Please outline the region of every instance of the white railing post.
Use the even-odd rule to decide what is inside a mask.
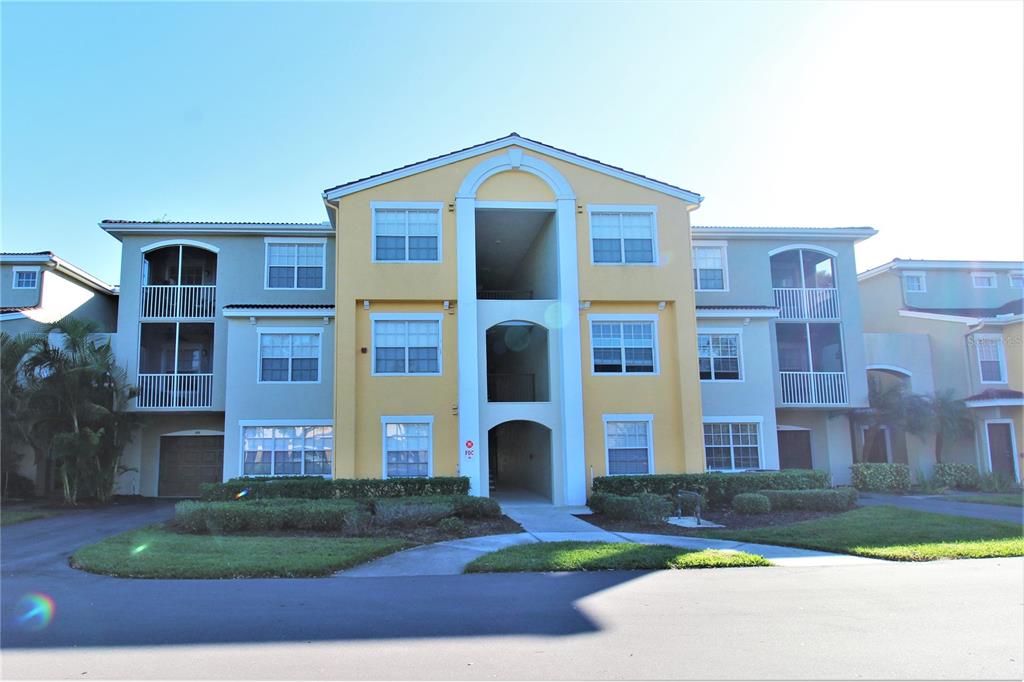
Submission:
[[[143,285],[142,292],[141,317],[146,318],[209,318],[215,316],[216,285]]]

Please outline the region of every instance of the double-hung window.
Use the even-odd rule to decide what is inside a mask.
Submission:
[[[261,331],[259,333],[259,382],[264,383],[319,383],[321,347],[321,334],[317,331],[304,330],[288,331]]]
[[[926,291],[926,276],[924,272],[903,272],[903,278],[904,290],[908,293],[922,293]]]
[[[704,422],[704,438],[706,469],[724,471],[755,469],[760,467],[760,424],[756,422]]]
[[[724,243],[708,242],[695,242],[693,248],[693,266],[694,288],[698,291],[722,291],[727,290],[728,286],[726,247]]]
[[[269,425],[243,425],[243,475],[250,476],[330,476],[332,472],[333,450],[333,427],[325,424],[311,425],[297,425],[273,424]]]
[[[429,477],[432,472],[432,436],[433,416],[392,416],[382,418],[383,478]]]
[[[439,262],[441,258],[440,236],[441,232],[441,203],[392,204],[387,202],[378,202],[373,204],[373,260],[377,262]]]
[[[992,272],[971,272],[972,283],[974,288],[997,288],[997,281],[996,274]]]
[[[700,379],[704,381],[737,381],[741,379],[740,362],[740,339],[738,333],[698,333],[698,352]]]
[[[408,315],[379,314],[371,317],[373,325],[373,375],[441,375],[441,335],[440,328],[442,316],[438,314]]]
[[[653,415],[644,415],[629,414],[625,415],[604,415],[607,475],[632,475],[653,473],[653,458],[652,433]]]
[[[638,206],[633,207],[627,206],[596,206],[590,208],[590,214],[592,249],[592,262],[596,264],[656,264],[658,260],[656,232],[656,212],[654,207]]]
[[[648,316],[640,319],[630,316],[606,315],[590,315],[593,374],[654,374],[658,372],[657,351],[657,329],[656,316]]]
[[[1017,271],[1013,272],[1008,273],[1009,285],[1012,288],[1017,288],[1019,289],[1024,288],[1024,273]]]
[[[325,277],[325,257],[326,245],[323,239],[312,239],[307,241],[268,239],[266,243],[266,289],[323,289]]]
[[[997,334],[980,334],[973,337],[974,344],[977,350],[981,383],[1006,383],[1005,359],[1002,336]]]
[[[35,289],[38,287],[39,273],[39,268],[31,267],[33,268],[13,268],[13,277],[12,288],[17,289]]]

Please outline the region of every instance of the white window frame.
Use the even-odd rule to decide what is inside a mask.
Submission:
[[[893,463],[892,455],[891,433],[888,426],[883,425],[878,428],[884,433],[885,454],[887,463]],[[861,447],[861,455],[863,459],[866,455],[866,437],[868,432],[872,427],[868,425],[860,425]]]
[[[370,313],[371,356],[370,360],[371,376],[380,376],[435,377],[443,375],[443,364],[444,360],[443,349],[443,321],[444,315],[440,313]],[[436,321],[438,325],[438,372],[424,372],[377,372],[376,367],[376,325],[377,321],[403,321],[407,322],[428,321]],[[406,368],[408,371],[408,345],[406,345]]]
[[[41,267],[14,267],[12,274],[12,289],[19,290],[35,290],[39,288],[41,276]],[[35,274],[33,286],[19,286],[18,281],[18,275],[23,272],[30,272]]]
[[[602,414],[602,420],[604,444],[605,475],[613,476],[653,475],[655,471],[655,464],[654,450],[655,446],[653,426],[654,414],[628,413],[630,414]],[[610,469],[608,434],[608,422],[640,422],[646,424],[648,439],[648,470],[646,474],[611,474]]]
[[[602,266],[660,266],[660,254],[658,234],[657,206],[653,205],[594,204],[587,204],[588,215],[589,245],[591,265]],[[652,245],[653,253],[651,262],[625,262],[624,241],[620,234],[620,262],[596,262],[594,256],[593,217],[594,213],[604,214],[647,213],[651,215],[652,225]]]
[[[257,331],[256,357],[257,383],[269,385],[309,385],[322,383],[323,374],[322,370],[323,360],[323,329],[319,327],[259,327]],[[289,362],[289,379],[285,381],[262,380],[262,336],[275,334],[282,335],[302,334],[307,335],[316,335],[318,344],[317,381],[291,381],[291,366]]]
[[[381,461],[382,465],[381,474],[381,479],[388,479],[387,458],[387,424],[427,424],[430,430],[427,469],[427,478],[433,477],[434,433],[434,415],[409,415],[403,416],[389,415],[380,417],[381,425]],[[400,479],[409,477],[396,477]]]
[[[592,314],[588,315],[590,355],[590,365],[591,375],[596,377],[639,376],[656,376],[660,374],[660,359],[658,314]],[[593,328],[594,322],[643,323],[652,323],[653,349],[653,372],[625,372],[625,363],[623,363],[623,372],[596,372],[594,368],[595,358],[595,350]]]
[[[443,216],[444,202],[409,202],[387,201],[371,201],[371,257],[371,263],[392,264],[419,263],[432,264],[439,264],[443,262]],[[437,259],[429,260],[409,259],[408,230],[405,236],[406,242],[406,258],[402,260],[378,260],[376,253],[377,227],[377,213],[379,209],[388,210],[433,210],[437,212]]]
[[[1007,384],[1007,362],[1005,354],[1005,344],[1002,334],[987,333],[989,334],[976,334],[971,338],[975,339],[973,344],[978,368],[978,377],[981,384]],[[982,371],[982,361],[980,349],[982,340],[991,341],[995,341],[998,352],[998,357],[1000,373],[1000,377],[998,381],[989,380],[985,380]]]
[[[1018,271],[1010,271],[1007,275],[1008,280],[1010,288],[1024,288],[1024,271],[1016,270]],[[1022,283],[1019,285],[1014,285],[1015,278]]]
[[[742,469],[708,469],[707,464],[707,446],[704,441],[705,435],[703,429],[703,424],[749,424],[753,423],[757,424],[758,446],[758,465],[755,469],[764,469],[765,445],[763,430],[763,416],[726,416],[714,417],[704,416],[702,422],[702,454],[706,471],[725,473],[733,473],[753,470],[748,468]],[[734,446],[730,443],[730,456],[732,464],[735,464]]]
[[[238,475],[242,477],[262,478],[276,476],[304,476],[309,475],[320,476],[326,479],[333,479],[336,462],[335,458],[336,450],[334,446],[335,433],[333,420],[328,419],[324,420],[285,419],[269,420],[262,419],[258,420],[239,420],[239,462]],[[264,428],[287,427],[292,426],[318,426],[331,428],[332,445],[331,454],[331,472],[324,474],[305,474],[305,457],[303,457],[301,469],[303,473],[297,474],[274,474],[274,459],[271,454],[271,474],[245,474],[245,427],[260,427]]]
[[[691,259],[692,263],[691,274],[692,278],[697,270],[696,261],[696,249],[700,247],[707,248],[720,248],[722,256],[723,284],[723,288],[719,289],[702,289],[699,285],[699,275],[694,280],[694,290],[698,292],[730,292],[730,283],[728,261],[728,242],[723,240],[694,240],[691,245]]]
[[[902,274],[904,293],[927,293],[926,272],[922,271],[904,271]],[[915,277],[920,278],[921,285],[921,289],[910,289],[907,284],[908,280]]]
[[[265,237],[264,242],[264,290],[269,291],[322,291],[326,289],[328,276],[326,238],[280,237]],[[321,287],[269,287],[269,250],[271,244],[314,245],[320,245],[323,253],[323,269],[322,283]],[[295,282],[297,285],[297,271],[299,266],[295,265]]]
[[[697,335],[733,335],[737,337],[737,343],[739,379],[700,379],[700,383],[712,383],[737,384],[745,382],[745,371],[743,345],[743,332],[741,328],[698,327]],[[699,376],[699,341],[698,343],[698,378]],[[713,361],[712,363],[712,373],[713,371]]]
[[[973,288],[980,289],[989,289],[998,287],[997,276],[995,272],[981,271],[974,272],[970,272]],[[976,277],[987,277],[991,278],[992,283],[990,286],[978,285]]]

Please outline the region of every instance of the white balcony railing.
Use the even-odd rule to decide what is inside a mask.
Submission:
[[[138,374],[139,394],[137,398],[137,406],[141,408],[212,408],[213,384],[213,373],[208,374]]]
[[[780,309],[780,319],[839,319],[840,315],[838,290],[834,288],[774,288],[775,305]]]
[[[844,405],[848,403],[847,381],[845,372],[800,372],[785,371],[780,372],[782,389],[782,405]]]
[[[211,318],[215,316],[215,285],[144,285],[142,290],[141,318]]]

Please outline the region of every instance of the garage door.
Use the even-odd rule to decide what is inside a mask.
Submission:
[[[158,491],[159,496],[176,497],[199,496],[201,483],[221,482],[223,473],[223,456],[224,440],[223,436],[169,436],[160,438],[159,486]]]

